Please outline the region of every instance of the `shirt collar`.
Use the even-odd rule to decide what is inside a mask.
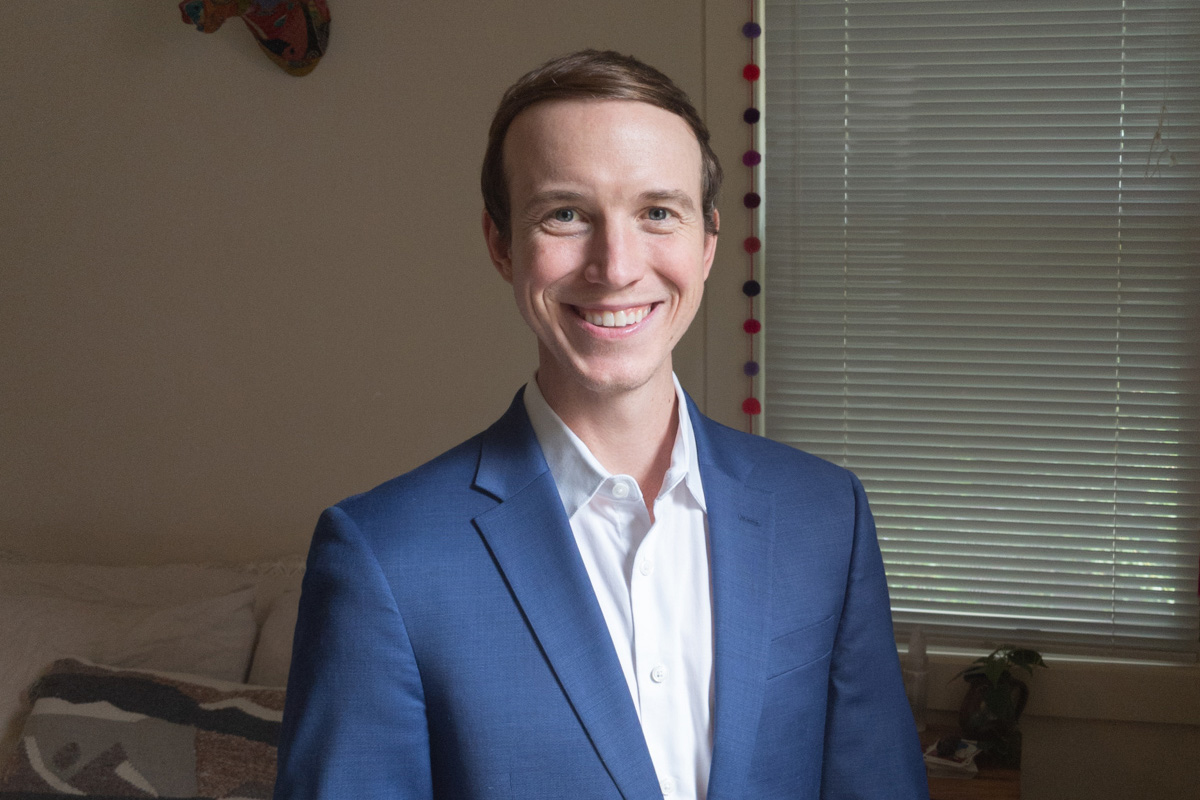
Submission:
[[[538,387],[535,375],[525,386],[524,405],[559,492],[568,519],[587,503],[606,480],[613,476],[600,463],[581,440],[561,419],[548,404]],[[660,494],[671,490],[682,480],[700,508],[707,512],[698,462],[694,432],[684,392],[676,376],[671,374],[677,398],[678,426],[670,462]]]

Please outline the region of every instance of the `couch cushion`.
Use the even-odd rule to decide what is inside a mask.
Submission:
[[[297,621],[300,590],[294,589],[283,594],[275,600],[266,619],[261,627],[252,662],[248,680],[253,684],[273,686],[286,686],[292,652],[294,633]]]
[[[298,586],[304,571],[304,555],[293,555],[270,561],[239,564],[181,564],[118,566],[32,562],[0,549],[0,596],[52,596],[115,605],[167,606],[198,598],[227,594],[251,584],[257,587],[255,611],[257,621],[262,624],[275,597]]]
[[[0,742],[0,759],[10,751],[25,708],[21,698],[29,685],[55,658],[74,657],[106,662],[118,666],[180,671],[233,681],[243,681],[249,666],[256,629],[254,618],[254,587],[248,585],[226,595],[195,598],[160,607],[104,603],[52,595],[0,596],[0,692],[0,722],[4,735]]]

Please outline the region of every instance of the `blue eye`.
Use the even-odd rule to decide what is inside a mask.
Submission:
[[[576,213],[573,209],[566,208],[562,209],[559,209],[553,212],[553,219],[558,222],[569,223],[575,221],[576,217]]]
[[[664,221],[669,217],[669,212],[663,208],[651,208],[648,213],[649,219],[653,221]]]

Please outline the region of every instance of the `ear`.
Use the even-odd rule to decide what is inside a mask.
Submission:
[[[707,233],[706,231],[704,245],[704,281],[708,278],[715,256],[718,238],[718,233]],[[719,232],[720,225],[719,212],[714,208],[713,215],[714,228]]]
[[[494,266],[505,281],[511,284],[513,279],[510,239],[502,234],[498,227],[485,209],[483,213],[482,222],[483,229],[490,257]]]

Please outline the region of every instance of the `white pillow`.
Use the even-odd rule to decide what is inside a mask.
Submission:
[[[237,591],[216,597],[203,597],[160,608],[125,604],[103,603],[53,595],[0,596],[0,718],[0,758],[10,751],[24,713],[26,691],[38,675],[56,659],[73,656],[117,666],[194,673],[225,680],[243,681],[249,664],[255,634],[253,585],[246,585]]]
[[[267,686],[286,686],[292,652],[293,637],[297,619],[300,590],[291,590],[278,597],[274,602],[259,634],[248,679],[251,684]]]
[[[0,563],[0,596],[53,596],[101,603],[139,605],[160,607],[200,598],[228,594],[255,582],[257,577],[237,568],[184,564],[144,566],[105,566],[85,564],[47,563]]]
[[[66,597],[90,602],[143,605],[161,607],[199,598],[228,594],[250,583],[257,584],[255,616],[259,624],[264,621],[275,598],[284,592],[299,587],[305,565],[305,555],[295,554],[269,561],[238,564],[178,564],[139,566],[105,566],[85,564],[47,563],[30,562],[0,549],[0,596],[36,595]]]

